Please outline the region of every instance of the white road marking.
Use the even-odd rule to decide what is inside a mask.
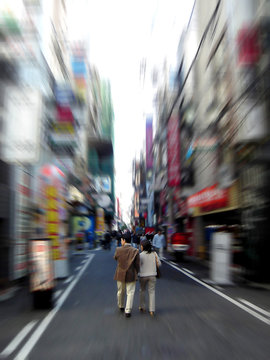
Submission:
[[[96,255],[92,254],[81,270],[76,277],[72,282],[67,288],[58,301],[54,309],[51,310],[48,314],[41,322],[24,346],[17,355],[14,360],[25,360],[28,356],[38,341],[49,325],[62,306],[76,284],[77,284],[87,267]]]
[[[268,317],[270,317],[270,312],[267,311],[244,299],[238,298],[238,300],[250,307],[264,315]]]
[[[164,262],[166,263],[177,270],[190,278],[201,285],[225,299],[243,310],[247,312],[251,315],[255,317],[268,325],[270,325],[270,320],[264,317],[236,300],[228,296],[211,286],[203,282],[192,275],[173,265],[166,261]]]
[[[72,277],[68,277],[64,282],[64,284],[68,284],[69,283],[73,280],[74,276],[70,276]]]
[[[76,267],[75,271],[79,270],[83,267],[81,266],[77,266],[79,267]]]
[[[225,290],[221,287],[217,285],[214,285],[215,288],[221,291]]]
[[[204,278],[200,280],[202,280],[202,281],[208,284],[210,284],[214,286],[215,284],[215,282],[208,278]]]
[[[6,357],[13,353],[19,345],[32,329],[36,324],[39,321],[37,320],[33,320],[24,327],[9,344],[2,352],[0,355],[0,357]]]
[[[185,268],[182,268],[182,269],[192,275],[194,275],[194,272],[191,271]]]
[[[62,292],[62,290],[57,290],[56,293],[55,291],[53,295],[55,300],[59,297]]]
[[[176,266],[178,266],[178,264],[172,261],[170,261],[170,263]]]

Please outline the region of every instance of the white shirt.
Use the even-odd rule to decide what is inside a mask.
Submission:
[[[164,247],[165,243],[165,239],[163,234],[155,234],[154,238],[153,239],[153,246],[159,249]]]
[[[161,262],[158,257],[158,255],[154,252],[148,253],[145,251],[144,251],[140,253],[140,271],[139,275],[140,277],[155,276],[157,275],[156,266],[156,257],[154,256],[157,256],[158,262],[158,266],[161,266]]]

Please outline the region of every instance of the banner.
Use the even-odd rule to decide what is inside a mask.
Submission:
[[[168,184],[170,187],[179,186],[181,181],[180,172],[180,137],[179,130],[178,117],[172,116],[169,120],[168,125],[167,142],[168,164]]]

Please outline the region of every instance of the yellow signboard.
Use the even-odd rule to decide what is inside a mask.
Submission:
[[[59,222],[58,203],[57,205],[58,199],[58,192],[56,187],[51,185],[49,186],[48,186],[46,190],[47,206],[47,219],[46,223],[47,227],[47,232],[49,237],[52,241],[52,252],[53,260],[58,260],[62,257],[60,257],[59,240],[59,226],[60,220]]]
[[[98,235],[102,235],[105,231],[104,213],[104,210],[101,208],[99,208],[97,209],[96,224],[96,232]]]

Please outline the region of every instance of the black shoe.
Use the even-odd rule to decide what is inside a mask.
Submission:
[[[122,312],[124,312],[125,308],[120,308],[118,309]]]
[[[131,313],[125,313],[125,315],[127,318],[131,317]]]

